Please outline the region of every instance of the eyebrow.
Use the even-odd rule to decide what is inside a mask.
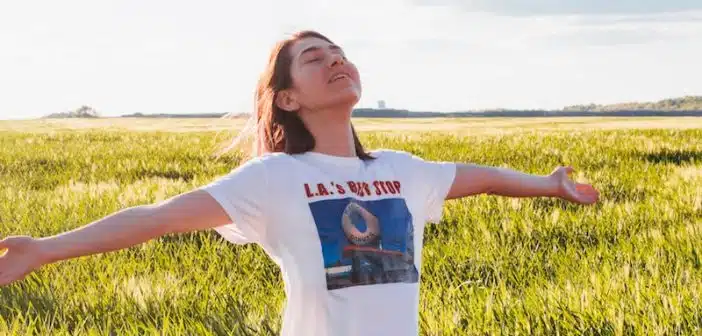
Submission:
[[[318,46],[312,46],[305,49],[300,53],[300,57],[304,55],[306,53],[314,51],[321,50],[322,48]],[[335,50],[342,51],[341,47],[337,46],[339,45],[331,44],[328,48],[332,50]]]

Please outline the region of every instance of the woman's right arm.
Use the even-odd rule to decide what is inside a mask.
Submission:
[[[182,233],[212,228],[230,223],[231,219],[223,209],[205,190],[194,190],[173,197],[156,204],[136,206],[123,209],[101,219],[76,229],[52,236],[38,239],[41,263],[45,264],[67,259],[118,250],[134,246],[167,234]]]
[[[36,239],[29,236],[10,236],[0,240],[0,286],[22,279],[30,272],[46,264],[72,258],[127,248],[167,234],[172,234],[209,229],[216,229],[226,240],[236,243],[258,242],[265,238],[266,206],[271,202],[264,167],[260,160],[250,160],[223,176],[218,178],[208,184],[158,203],[131,207],[116,212],[99,220],[75,229],[55,235]]]
[[[57,235],[36,239],[29,236],[10,236],[0,240],[0,287],[24,279],[28,274],[44,265],[57,261],[127,248],[166,234],[208,229],[230,223],[230,217],[214,198],[204,190],[197,189],[173,197],[160,203],[127,208],[84,226]]]

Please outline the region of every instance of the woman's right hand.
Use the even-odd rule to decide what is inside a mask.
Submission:
[[[10,236],[0,240],[0,286],[7,285],[15,281],[24,279],[26,275],[39,268],[44,264],[43,256],[39,240],[29,236]]]

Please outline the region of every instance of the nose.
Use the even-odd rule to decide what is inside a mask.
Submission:
[[[336,54],[332,54],[330,58],[331,60],[329,66],[330,68],[336,66],[345,64],[345,62],[343,56],[339,54],[335,53]]]

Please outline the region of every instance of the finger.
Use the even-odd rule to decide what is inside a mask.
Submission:
[[[593,189],[594,192],[587,193],[583,194],[583,196],[588,204],[596,203],[599,198],[599,193],[598,193]]]
[[[594,198],[590,195],[582,194],[579,193],[572,196],[575,202],[581,204],[590,204],[594,202]]]
[[[565,166],[564,169],[567,174],[571,174],[575,171],[573,167],[571,166]]]
[[[580,193],[591,195],[595,194],[599,194],[599,192],[592,186],[588,184],[585,184],[579,183],[577,184],[576,185],[576,190]]]
[[[10,278],[11,277],[6,276],[4,277],[0,277],[0,287],[3,286],[10,284],[15,281]]]
[[[575,188],[577,192],[582,193],[591,193],[593,189],[586,185],[578,183],[576,183]]]
[[[597,193],[592,191],[594,190],[587,185],[579,184],[575,184],[574,188],[567,189],[573,201],[578,203],[585,204],[591,204],[597,201]]]
[[[0,250],[3,250],[9,248],[6,246],[7,238],[3,238],[5,239],[0,240]]]
[[[597,202],[598,198],[599,198],[598,195],[592,194],[584,194],[580,196],[579,196],[583,204],[592,204],[596,202]]]

